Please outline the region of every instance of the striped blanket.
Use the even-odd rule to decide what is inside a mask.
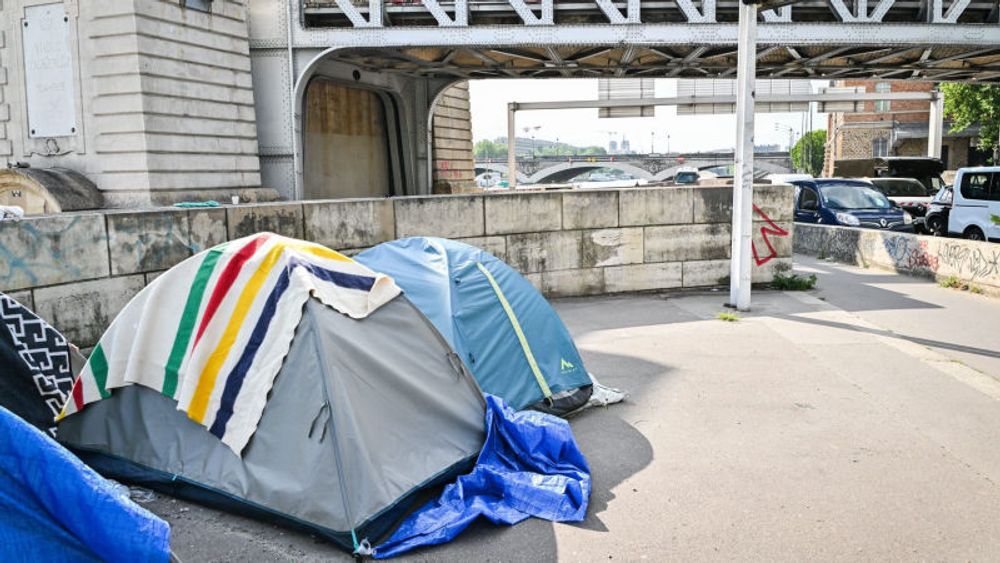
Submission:
[[[304,306],[310,296],[354,319],[366,316],[401,293],[393,280],[323,246],[265,233],[225,243],[191,257],[155,279],[126,306],[103,335],[73,387],[60,419],[82,409],[87,404],[109,397],[112,389],[132,384],[144,385],[178,401],[177,408],[205,427],[239,456],[255,431],[274,380],[289,349]]]

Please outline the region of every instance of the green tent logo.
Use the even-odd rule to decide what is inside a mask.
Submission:
[[[575,369],[574,364],[570,362],[563,358],[561,358],[560,365],[561,372],[566,372]]]

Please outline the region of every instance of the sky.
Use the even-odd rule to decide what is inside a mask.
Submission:
[[[623,135],[628,139],[633,150],[641,152],[668,152],[683,152],[694,152],[720,149],[731,150],[735,144],[735,115],[719,115],[677,116],[675,106],[656,107],[655,117],[637,118],[598,118],[598,109],[572,109],[517,112],[518,136],[526,136],[522,127],[540,126],[535,138],[564,142],[580,146],[598,145],[607,148],[610,137],[620,142]],[[470,89],[473,137],[475,141],[506,136],[507,103],[514,101],[520,102],[598,99],[597,79],[572,79],[494,79],[470,81]],[[757,113],[754,142],[758,145],[776,143],[786,148],[789,140],[789,127],[793,128],[796,140],[802,134],[804,113]],[[655,85],[656,97],[676,96],[677,81],[673,79],[657,79]],[[826,128],[826,115],[814,112],[812,126],[813,130]],[[828,83],[824,81],[813,81],[813,90]]]

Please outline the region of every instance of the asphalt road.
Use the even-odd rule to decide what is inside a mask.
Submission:
[[[873,269],[867,269],[819,260],[808,256],[795,255],[796,271],[816,274],[818,278],[816,295],[831,304],[854,314],[890,332],[895,337],[926,346],[986,374],[1000,378],[1000,299],[942,287],[930,281]]]
[[[824,264],[808,264],[821,272],[820,290],[808,293],[757,292],[752,313],[731,324],[715,318],[724,299],[723,293],[659,295],[561,300],[555,304],[576,338],[588,368],[606,383],[630,391],[628,402],[578,415],[571,423],[593,471],[594,487],[587,519],[580,524],[554,524],[533,519],[510,528],[478,524],[450,544],[413,553],[403,561],[429,561],[974,560],[1000,560],[1000,387],[995,380],[938,353],[934,349],[980,356],[990,342],[943,339],[939,334],[962,330],[971,320],[948,311],[951,301],[975,296],[930,293],[936,302],[905,280],[873,277],[851,289],[848,276],[864,275]],[[173,548],[183,561],[308,561],[349,558],[318,539],[163,497],[147,505],[173,524]],[[896,303],[894,315],[935,312],[942,306],[932,350],[923,344],[920,331],[903,338],[868,320],[886,299]],[[852,304],[849,311],[833,306],[842,299]],[[850,290],[866,297],[850,300]],[[983,312],[996,304],[980,302]]]

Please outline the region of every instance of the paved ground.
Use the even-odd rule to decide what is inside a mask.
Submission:
[[[896,336],[931,348],[953,359],[985,373],[1000,376],[1000,299],[945,289],[924,280],[873,269],[865,269],[828,262],[805,256],[796,256],[797,269],[805,273],[815,273],[819,279],[817,296],[835,306],[850,312],[891,332]]]
[[[630,391],[628,403],[586,413],[573,420],[574,431],[592,467],[595,487],[587,520],[579,525],[559,525],[531,520],[509,529],[480,524],[449,545],[416,553],[405,561],[792,560],[999,560],[1000,548],[1000,384],[983,372],[996,365],[1000,339],[996,301],[942,289],[928,282],[803,260],[803,266],[819,271],[819,290],[808,293],[756,293],[754,312],[731,324],[716,319],[725,295],[716,293],[562,300],[556,306],[576,338],[589,369],[609,384]],[[306,561],[347,556],[307,536],[161,497],[149,506],[173,523],[175,552],[185,561],[223,560]],[[994,334],[973,338],[976,323]]]

